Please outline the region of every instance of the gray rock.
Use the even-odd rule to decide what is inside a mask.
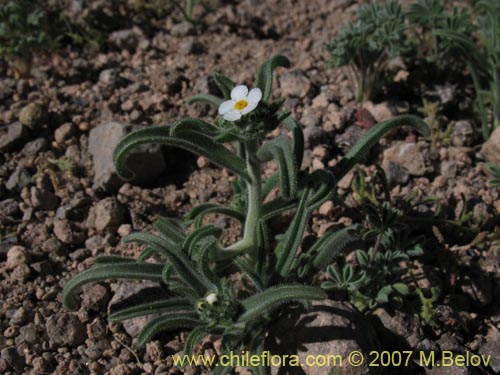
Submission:
[[[308,355],[322,355],[327,356],[333,354],[342,356],[342,365],[337,362],[342,374],[376,374],[380,371],[375,368],[369,368],[366,361],[359,367],[350,366],[346,358],[353,351],[361,351],[367,359],[370,351],[379,349],[379,344],[376,334],[366,317],[357,312],[350,304],[331,300],[313,302],[311,310],[297,309],[282,318],[272,327],[266,340],[266,350],[270,351],[272,355],[297,355],[300,363],[304,364]],[[314,375],[323,375],[335,371],[335,367],[322,367],[318,366],[310,367],[304,366],[300,367],[271,367],[271,374],[292,373]]]
[[[462,121],[457,121],[450,136],[452,145],[458,147],[468,146],[472,146],[476,138],[476,133],[474,124],[469,121],[465,120],[460,120]]]
[[[29,258],[29,254],[26,249],[22,246],[17,245],[12,247],[11,247],[7,253],[7,257],[6,266],[9,269],[14,269],[20,265],[26,264]]]
[[[98,311],[104,310],[107,306],[110,299],[110,295],[107,287],[97,284],[88,287],[84,289],[82,297],[82,306],[89,310]]]
[[[405,185],[409,180],[409,174],[407,170],[403,167],[391,161],[383,164],[383,168],[386,175],[387,181],[390,186],[401,185]]]
[[[20,340],[27,343],[31,344],[36,342],[38,338],[37,335],[36,327],[34,323],[30,323],[25,326],[21,327],[20,326],[19,334]]]
[[[132,51],[136,49],[139,43],[139,36],[135,29],[126,29],[124,30],[119,30],[114,32],[109,35],[109,42],[115,46],[119,49],[124,49]]]
[[[99,77],[99,81],[104,84],[109,86],[114,87],[118,81],[119,74],[119,70],[114,68],[110,69],[106,69],[100,72]]]
[[[441,164],[440,169],[441,175],[448,178],[453,178],[457,175],[458,171],[458,166],[456,162],[452,160],[443,160]]]
[[[124,208],[117,199],[113,197],[109,197],[97,203],[97,204],[92,210],[92,214],[90,215],[91,221],[89,224],[93,225],[99,232],[115,232],[118,228],[123,222],[125,218],[125,210]]]
[[[35,262],[31,264],[30,265],[33,270],[38,274],[41,276],[45,276],[51,274],[53,270],[52,264],[48,261],[44,260],[44,261]]]
[[[190,39],[183,40],[179,45],[178,47],[178,51],[184,54],[190,54],[199,55],[205,53],[206,51],[205,45],[201,43],[194,39],[190,38]]]
[[[59,240],[63,243],[68,244],[82,244],[85,240],[85,234],[75,226],[71,224],[66,220],[58,220],[54,222],[54,226],[53,230],[58,240]]]
[[[96,127],[91,130],[89,136],[89,151],[92,155],[94,163],[94,188],[101,188],[107,190],[116,190],[124,183],[117,175],[115,166],[113,162],[113,150],[121,139],[131,131],[142,127],[115,122],[109,122]],[[131,182],[141,185],[150,183],[156,180],[165,170],[166,166],[164,157],[160,145],[143,145],[134,149],[131,153],[127,165],[130,170],[134,172],[135,177]]]
[[[58,207],[59,202],[59,198],[53,193],[47,190],[43,189],[39,189],[35,187],[31,187],[31,202],[34,208],[36,208],[49,211],[54,210]]]
[[[43,138],[38,138],[30,142],[26,143],[21,151],[24,155],[29,156],[36,156],[38,153],[46,150],[48,146],[48,142],[47,139]]]
[[[137,303],[142,303],[153,300],[157,300],[165,295],[165,291],[155,283],[151,281],[143,281],[139,282],[129,282],[116,284],[112,284],[111,288],[114,294],[109,303],[108,308],[108,313],[114,312]],[[149,315],[146,316],[129,319],[122,322],[123,327],[128,334],[133,337],[137,336],[143,328],[154,316]]]
[[[383,166],[390,162],[397,164],[406,169],[411,176],[421,176],[428,172],[425,161],[426,160],[426,156],[424,152],[425,143],[416,143],[398,142],[393,146],[385,150],[383,154]]]
[[[68,122],[63,124],[55,130],[54,134],[54,138],[55,140],[58,144],[62,144],[72,136],[76,130],[74,125],[72,123]]]
[[[13,151],[20,147],[29,137],[29,129],[23,125],[19,122],[16,122],[8,126],[7,132],[0,137],[0,152],[6,152]]]
[[[19,207],[19,205],[14,199],[10,198],[0,202],[0,217],[12,217],[16,215],[20,212]]]
[[[305,74],[301,71],[293,71],[291,72],[285,72],[279,77],[279,81],[282,95],[288,97],[292,97],[303,98],[308,95],[311,89],[311,83]]]
[[[482,149],[482,153],[487,161],[490,162],[500,164],[500,126],[494,130],[489,139],[483,144]]]
[[[2,349],[0,353],[0,358],[8,364],[8,366],[18,373],[23,373],[25,365],[26,365],[24,356],[20,355],[16,347],[7,347],[9,348]]]
[[[493,371],[494,373],[499,374],[500,372],[500,352],[499,350],[500,334],[499,330],[495,326],[490,326],[488,333],[486,337],[486,342],[481,346],[479,350],[479,354],[486,357],[490,356],[489,366]]]
[[[376,121],[376,122],[380,122],[388,120],[396,116],[397,112],[393,103],[386,102],[382,102],[377,104],[372,103],[371,101],[367,101],[363,107],[368,110]]]
[[[316,145],[322,143],[325,137],[325,133],[323,129],[319,127],[315,126],[309,126],[304,129],[303,134],[304,132],[304,147],[307,149],[311,149]]]
[[[85,326],[75,315],[68,313],[59,313],[49,317],[46,322],[45,328],[51,344],[55,347],[66,346],[74,347],[84,343],[87,336]]]
[[[10,191],[16,192],[20,192],[23,188],[29,185],[32,181],[32,177],[26,169],[20,168],[16,168],[16,170],[11,174],[9,178],[5,184],[6,189]]]
[[[175,25],[170,29],[170,32],[173,36],[182,37],[190,35],[195,31],[193,27],[194,26],[187,22],[183,22]]]
[[[23,125],[31,129],[35,130],[41,126],[46,121],[48,112],[48,107],[46,103],[30,103],[21,109],[19,116],[19,122]]]

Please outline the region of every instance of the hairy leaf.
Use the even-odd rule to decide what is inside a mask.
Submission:
[[[202,323],[197,317],[197,313],[190,313],[182,312],[182,313],[163,315],[152,320],[143,328],[137,339],[137,345],[142,346],[144,345],[160,332],[176,330],[180,328],[190,328],[198,326]]]
[[[264,101],[268,101],[271,95],[272,91],[273,76],[273,72],[277,67],[281,67],[290,68],[291,64],[287,57],[280,55],[275,55],[261,65],[257,73],[256,86],[262,90],[263,98]]]
[[[75,295],[81,286],[89,283],[111,279],[141,279],[161,282],[162,278],[162,272],[163,266],[159,264],[145,263],[120,262],[115,264],[111,263],[102,264],[98,264],[74,277],[65,284],[63,294],[63,302],[66,307],[71,310],[76,310],[78,306]]]
[[[240,316],[239,321],[242,322],[247,322],[259,317],[265,312],[277,307],[282,304],[294,301],[311,300],[321,300],[327,298],[326,293],[318,287],[299,285],[283,285],[270,288],[262,292],[258,293],[242,302],[245,309],[245,312]]]
[[[223,100],[213,95],[203,94],[198,94],[191,97],[188,102],[190,104],[197,103],[201,103],[208,104],[216,108],[218,108],[223,101]]]
[[[170,298],[168,299],[145,303],[123,309],[113,313],[108,316],[109,321],[116,322],[126,320],[131,318],[153,314],[164,313],[173,313],[182,311],[191,312],[195,312],[192,305],[188,299],[182,298]]]
[[[225,99],[228,100],[231,98],[231,92],[234,87],[235,87],[235,83],[230,79],[224,75],[220,73],[214,73],[213,77],[216,84],[221,91]]]

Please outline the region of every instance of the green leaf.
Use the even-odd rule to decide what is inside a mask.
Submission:
[[[261,89],[263,96],[263,100],[267,102],[270,97],[272,92],[273,76],[273,72],[277,67],[281,67],[290,68],[291,64],[287,57],[280,55],[275,55],[261,65],[258,70],[256,80],[256,86]]]
[[[107,320],[114,322],[122,321],[136,317],[153,314],[177,312],[183,311],[190,312],[195,312],[192,305],[188,299],[182,298],[170,298],[168,299],[145,303],[120,310],[109,315]]]
[[[216,108],[217,108],[222,104],[223,100],[213,95],[203,94],[198,94],[193,96],[188,100],[189,105],[190,104],[197,103],[201,103],[208,104]]]
[[[309,249],[308,253],[312,254],[312,264],[317,270],[321,270],[331,263],[335,257],[342,253],[355,243],[359,242],[361,238],[358,232],[359,226],[355,225],[353,226],[337,230],[329,230]]]
[[[159,217],[154,223],[153,225],[160,235],[167,239],[177,246],[177,244],[183,242],[186,237],[185,233],[183,231],[175,221],[171,219],[163,217]]]
[[[113,264],[114,263],[98,264],[74,277],[65,284],[63,294],[63,302],[66,307],[71,310],[76,310],[78,306],[75,295],[81,286],[86,284],[98,281],[113,279],[130,279],[149,280],[161,282],[162,278],[162,272],[163,266],[159,264],[147,263],[124,262]]]
[[[183,250],[187,250],[191,257],[194,258],[195,256],[195,249],[199,242],[203,239],[207,237],[212,236],[216,238],[220,237],[222,233],[222,229],[213,225],[207,225],[194,230],[186,239],[182,245]]]
[[[187,258],[185,254],[174,248],[170,248],[168,244],[160,238],[146,233],[133,233],[123,240],[126,242],[135,242],[142,243],[155,248],[167,258],[174,268],[176,272],[183,281],[201,297],[202,297],[210,290],[215,291],[216,287],[208,280],[201,275],[197,270],[194,264]]]
[[[213,77],[216,84],[221,91],[223,95],[226,100],[230,100],[231,98],[231,92],[234,87],[235,87],[235,83],[230,79],[224,75],[220,73],[214,73]]]
[[[281,193],[285,199],[290,199],[296,196],[295,195],[297,190],[297,168],[290,144],[288,140],[285,136],[279,136],[271,141],[265,142],[257,152],[257,156],[261,162],[266,162],[273,159],[276,160],[278,166],[280,186]]]
[[[350,150],[345,156],[334,168],[334,174],[337,181],[341,180],[349,170],[359,163],[372,147],[377,144],[381,137],[389,131],[402,126],[411,126],[420,132],[423,136],[428,137],[430,136],[430,129],[426,123],[418,117],[411,115],[403,115],[380,123],[370,129]]]
[[[135,259],[126,257],[110,255],[101,255],[96,257],[95,262],[97,264],[108,264],[127,263],[137,263]]]
[[[197,313],[190,313],[182,312],[182,313],[163,315],[152,320],[143,328],[137,339],[137,346],[142,347],[155,336],[161,332],[176,330],[182,328],[192,328],[198,326],[203,323],[197,319]]]
[[[241,212],[233,208],[225,207],[220,205],[209,203],[205,203],[197,206],[190,211],[186,217],[186,220],[196,220],[197,224],[201,224],[201,221],[205,215],[211,214],[213,213],[225,215],[233,218],[241,222],[245,222],[245,215]]]
[[[324,291],[317,287],[300,285],[280,285],[282,286],[273,287],[248,298],[242,302],[245,309],[245,311],[240,317],[238,321],[241,322],[248,322],[254,319],[262,316],[263,312],[273,309],[283,304],[295,301],[312,300],[319,300],[326,299],[327,295]]]
[[[402,295],[408,295],[409,293],[409,289],[407,285],[403,283],[396,283],[392,285],[392,288],[397,292]]]
[[[116,147],[113,154],[114,160],[118,174],[125,179],[131,179],[135,176],[126,166],[126,160],[131,151],[138,146],[143,144],[152,143],[165,144],[171,146],[182,148],[207,158],[218,166],[225,168],[247,180],[249,178],[245,169],[246,165],[244,160],[235,155],[222,145],[218,143],[208,136],[192,129],[186,130],[177,122],[175,126],[177,136],[171,136],[171,130],[169,126],[152,126],[132,132],[123,138]],[[193,123],[188,118],[190,127]]]
[[[293,151],[295,158],[295,164],[299,171],[302,165],[304,150],[304,135],[301,127],[299,123],[292,117],[287,117],[283,122],[287,128],[291,130],[293,138]]]

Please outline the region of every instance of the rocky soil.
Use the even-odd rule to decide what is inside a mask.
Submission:
[[[5,65],[0,71],[0,123],[0,370],[4,374],[107,374],[111,375],[209,373],[201,367],[174,368],[170,356],[182,351],[185,333],[167,334],[138,351],[132,341],[144,321],[135,319],[123,324],[107,323],[106,313],[112,306],[135,296],[159,292],[149,283],[117,283],[92,285],[83,290],[81,309],[75,313],[65,310],[61,302],[62,285],[72,276],[92,265],[97,254],[137,256],[141,248],[121,243],[122,238],[133,231],[150,230],[152,221],[159,215],[181,218],[192,207],[203,202],[226,202],[231,195],[231,175],[181,151],[149,146],[137,150],[132,158],[136,179],[126,184],[117,177],[110,155],[114,144],[130,130],[154,124],[165,124],[185,116],[211,118],[216,112],[202,106],[188,106],[187,99],[196,93],[216,93],[210,73],[220,70],[235,81],[252,85],[255,69],[270,55],[280,53],[289,57],[294,66],[289,70],[278,69],[275,94],[287,98],[286,106],[303,125],[307,146],[303,168],[312,170],[332,167],[370,125],[361,119],[344,71],[328,67],[326,44],[337,33],[340,25],[353,15],[358,4],[349,0],[326,0],[304,1],[282,0],[225,2],[206,18],[207,29],[201,33],[174,17],[149,20],[123,12],[111,15],[106,1],[96,0],[89,2],[75,0],[70,11],[101,15],[110,31],[99,51],[66,50],[36,60],[32,78],[15,81]],[[421,197],[433,197],[443,204],[451,220],[458,220],[465,203],[471,215],[467,224],[488,236],[499,232],[500,190],[487,188],[484,161],[500,162],[500,128],[483,147],[475,118],[454,109],[466,94],[459,85],[413,84],[412,71],[401,65],[398,77],[407,77],[398,84],[412,95],[401,95],[389,89],[378,102],[365,104],[369,122],[382,121],[395,115],[417,111],[422,95],[444,102],[446,120],[454,127],[445,142],[436,132],[436,142],[400,131],[382,140],[379,149],[362,168],[369,176],[379,164],[385,169],[394,197],[405,197],[415,189]],[[472,238],[455,237],[445,228],[441,228],[445,238],[416,262],[421,288],[437,285],[443,291],[433,308],[437,326],[425,326],[411,313],[380,308],[370,317],[382,348],[397,349],[470,351],[493,356],[488,368],[425,369],[415,365],[408,374],[451,374],[500,373],[499,249],[492,239],[477,242]],[[339,183],[338,199],[324,204],[312,218],[311,231],[321,234],[331,225],[353,222],[352,208],[343,204],[351,198],[352,173]],[[227,241],[234,240],[238,230],[231,222],[216,217],[215,223],[225,229]],[[200,353],[217,354],[220,342],[208,337],[199,348]],[[250,374],[249,370],[238,368],[235,373]],[[384,373],[401,373],[399,368]]]

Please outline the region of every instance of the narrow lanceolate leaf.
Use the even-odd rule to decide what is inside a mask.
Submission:
[[[233,208],[232,208],[210,203],[204,203],[197,206],[190,211],[186,217],[186,220],[195,220],[200,224],[204,216],[210,214],[220,214],[231,217],[243,223],[245,219],[245,215],[241,212]]]
[[[277,198],[265,203],[262,208],[261,215],[261,220],[268,220],[289,210],[297,207],[298,203],[297,199],[290,201],[280,197]]]
[[[360,241],[361,237],[357,230],[358,226],[353,226],[337,230],[332,230],[325,233],[307,252],[313,255],[312,264],[315,268],[319,270],[323,269],[332,262],[334,258],[350,247],[351,245]]]
[[[114,150],[114,161],[118,174],[125,179],[131,179],[135,176],[126,166],[126,160],[131,151],[138,146],[143,144],[152,143],[163,144],[188,150],[198,155],[204,156],[215,164],[227,169],[245,179],[249,179],[245,169],[245,164],[244,160],[235,155],[223,146],[215,141],[210,137],[198,131],[181,129],[178,121],[177,126],[177,137],[171,135],[169,126],[153,126],[135,131],[129,134],[122,139]]]
[[[74,277],[66,283],[63,293],[63,302],[66,307],[71,310],[75,310],[79,307],[76,298],[76,293],[83,285],[94,282],[112,279],[143,279],[161,282],[162,278],[162,272],[163,266],[159,264],[145,263],[138,263],[124,262],[126,263],[106,264],[98,264]]]
[[[102,255],[96,257],[95,262],[97,264],[107,264],[126,263],[136,263],[136,259],[126,257],[110,255]]]
[[[207,237],[214,236],[212,237],[219,238],[222,233],[222,229],[213,225],[207,225],[194,230],[186,239],[182,245],[182,248],[190,254],[191,258],[195,258],[195,253],[196,247],[200,241]]]
[[[261,162],[266,162],[273,159],[277,161],[279,176],[279,181],[281,193],[285,199],[290,199],[295,196],[297,188],[297,168],[290,144],[287,138],[283,136],[280,136],[271,141],[265,143],[257,152],[257,156]]]
[[[189,300],[184,298],[172,298],[146,303],[126,308],[113,313],[108,316],[108,320],[115,322],[121,321],[133,318],[152,314],[177,312],[184,311],[193,313],[195,312]]]
[[[197,313],[189,313],[183,312],[183,313],[163,315],[152,320],[145,326],[138,337],[137,342],[138,346],[143,346],[155,336],[162,332],[176,330],[182,328],[190,328],[198,326],[202,323],[197,317]]]
[[[262,90],[263,98],[264,101],[268,101],[272,93],[273,75],[274,70],[278,67],[282,67],[289,68],[291,65],[290,61],[285,56],[279,55],[275,55],[261,65],[258,70],[256,80],[256,86]]]
[[[211,137],[217,136],[219,132],[218,128],[211,124],[196,118],[186,118],[177,121],[171,124],[169,128],[171,137],[177,137],[184,133],[190,134],[194,132]]]
[[[218,108],[223,101],[223,100],[213,95],[203,94],[199,94],[191,97],[188,101],[189,104],[197,103],[201,103],[208,104],[216,108]]]
[[[376,125],[355,144],[337,166],[334,167],[334,173],[335,177],[338,181],[352,168],[363,159],[363,158],[373,146],[377,144],[381,137],[389,131],[402,126],[410,126],[419,131],[422,135],[427,137],[430,136],[430,129],[426,123],[418,117],[410,115],[403,115],[383,122]]]
[[[214,73],[213,77],[216,84],[221,91],[225,99],[229,100],[231,97],[231,92],[234,87],[235,87],[235,83],[230,79],[224,75],[220,73]]]
[[[307,206],[307,202],[312,192],[307,188],[303,193],[296,212],[290,225],[284,236],[281,240],[276,250],[277,261],[275,271],[283,278],[287,277],[293,265],[299,246],[302,241],[302,239],[310,213],[310,211]]]
[[[302,129],[299,123],[292,117],[287,117],[283,122],[287,128],[289,128],[292,133],[293,139],[293,151],[295,158],[295,163],[299,171],[302,165],[304,150],[304,137]]]
[[[215,286],[212,284],[197,271],[195,265],[187,258],[185,254],[174,248],[169,248],[165,241],[158,237],[145,233],[134,233],[125,238],[124,242],[139,242],[155,248],[167,258],[174,268],[176,272],[183,281],[188,286],[201,297],[205,295],[210,290],[214,290]]]
[[[296,301],[311,300],[321,300],[327,298],[327,295],[324,291],[317,287],[298,285],[284,285],[270,288],[247,299],[242,302],[245,309],[245,312],[240,316],[239,321],[242,322],[247,322],[261,316],[265,312],[277,307],[282,304]]]
[[[324,202],[332,198],[334,193],[335,180],[333,174],[324,170],[316,170],[305,179],[306,187],[307,188],[311,189],[312,194],[308,197],[307,206],[309,210],[313,210],[320,207]]]
[[[173,220],[164,217],[160,217],[152,224],[159,233],[161,235],[169,239],[172,243],[177,244],[183,241],[187,237],[183,231]]]

